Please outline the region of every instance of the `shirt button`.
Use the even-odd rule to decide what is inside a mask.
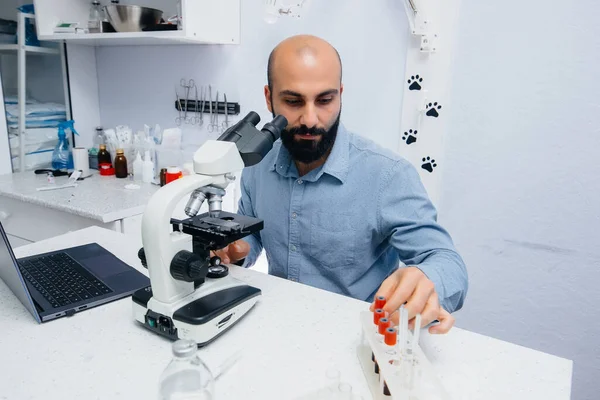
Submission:
[[[290,248],[292,252],[295,252],[296,250],[296,246],[295,245],[291,245]]]
[[[297,217],[297,213],[293,212],[292,214],[292,218],[295,219]]]
[[[303,180],[301,179],[300,178],[297,182],[299,183],[297,184],[303,184]]]

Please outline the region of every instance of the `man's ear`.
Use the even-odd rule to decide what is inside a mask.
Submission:
[[[340,87],[340,96],[343,92],[344,86],[341,82]]]
[[[272,108],[271,97],[271,93],[268,85],[265,85],[264,88],[264,93],[267,106],[269,112],[273,113]]]

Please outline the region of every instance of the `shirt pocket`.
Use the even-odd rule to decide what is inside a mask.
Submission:
[[[318,212],[311,215],[310,234],[310,246],[308,252],[313,261],[330,269],[334,269],[351,266],[355,261],[355,247],[356,229],[350,214],[346,214],[331,212]]]

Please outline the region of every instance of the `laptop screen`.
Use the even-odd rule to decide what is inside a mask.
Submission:
[[[0,241],[0,278],[10,289],[20,301],[30,312],[34,316],[38,322],[42,322],[40,318],[29,293],[26,287],[25,282],[21,274],[15,257],[1,222],[0,224],[0,236],[3,238]]]

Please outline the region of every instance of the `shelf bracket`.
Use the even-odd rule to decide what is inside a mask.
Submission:
[[[264,0],[265,6],[265,10],[266,14],[265,18],[267,22],[272,23],[276,22],[280,16],[284,16],[294,18],[300,18],[301,16],[303,7],[307,8],[309,0],[295,0],[297,1],[290,0],[295,4],[288,5],[282,4],[282,0]]]
[[[412,35],[420,37],[420,51],[426,53],[435,53],[438,49],[438,34],[434,31],[431,20],[428,18],[426,13],[421,5],[422,0],[403,0],[410,28]]]

